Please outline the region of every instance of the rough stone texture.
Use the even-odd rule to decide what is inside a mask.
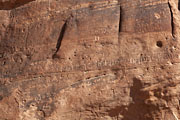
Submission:
[[[0,120],[176,120],[180,119],[180,61],[179,52],[180,36],[180,25],[179,0],[77,0],[0,0]]]

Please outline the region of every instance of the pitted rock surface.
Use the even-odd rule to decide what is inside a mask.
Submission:
[[[180,50],[180,14],[179,12],[180,4],[178,0],[0,0],[0,120],[179,120],[180,118],[180,56],[179,58]]]

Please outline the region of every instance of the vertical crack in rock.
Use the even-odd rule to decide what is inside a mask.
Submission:
[[[118,28],[119,26],[118,31],[118,44],[120,44],[120,38],[119,40],[121,30],[122,28],[122,9],[120,5],[119,10],[119,23]]]
[[[57,43],[56,48],[57,48],[56,52],[58,52],[60,48],[61,44],[62,41],[64,36],[67,24],[66,20],[61,30]]]
[[[119,15],[120,13],[119,18],[119,34],[121,32],[122,22],[122,9],[120,5],[120,11]]]
[[[59,50],[61,46],[62,40],[63,40],[66,29],[67,25],[67,21],[65,21],[64,25],[62,27],[58,40],[56,46],[56,52],[54,53],[53,58],[56,58],[58,56],[56,55]]]
[[[170,8],[171,20],[171,25],[172,29],[171,27],[172,31],[171,31],[173,38],[174,36],[174,24],[173,13],[170,3],[168,1],[169,10]]]

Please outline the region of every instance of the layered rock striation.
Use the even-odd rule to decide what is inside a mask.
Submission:
[[[180,25],[179,0],[0,0],[0,120],[176,120],[180,119],[180,88],[180,59],[179,55],[180,33]]]

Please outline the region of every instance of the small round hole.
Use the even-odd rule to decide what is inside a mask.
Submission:
[[[147,70],[149,70],[149,67],[147,67]]]
[[[163,45],[162,41],[157,41],[156,45],[161,48]]]

